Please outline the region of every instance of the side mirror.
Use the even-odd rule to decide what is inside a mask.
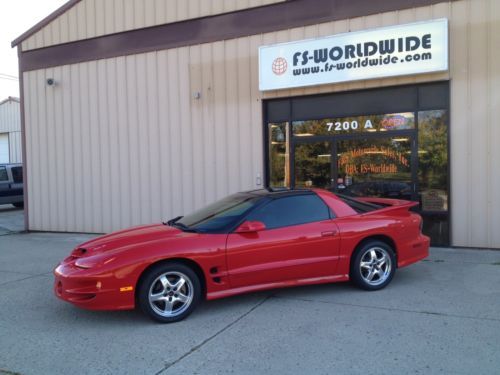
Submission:
[[[245,221],[237,228],[235,232],[238,233],[250,233],[262,231],[266,229],[266,227],[264,223],[259,221]]]

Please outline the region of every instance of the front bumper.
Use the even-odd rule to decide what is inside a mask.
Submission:
[[[134,296],[135,285],[129,285],[125,282],[116,278],[113,274],[95,274],[89,269],[81,269],[70,263],[58,265],[54,271],[54,292],[57,297],[65,301],[73,304],[81,308],[92,310],[122,310],[133,309],[135,306],[135,300]]]

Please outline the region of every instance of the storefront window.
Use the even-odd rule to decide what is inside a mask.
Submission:
[[[448,239],[448,172],[447,114],[447,110],[434,110],[430,111],[418,111],[418,172],[421,215],[426,219],[424,222],[424,232],[432,236],[434,244],[446,243]]]
[[[282,123],[272,123],[268,124],[269,144],[269,159],[270,187],[290,187],[289,160],[289,127],[287,122]]]
[[[331,142],[315,142],[313,143],[296,144],[294,153],[295,161],[295,187],[312,187],[325,188],[327,189],[331,187]]]
[[[269,177],[267,184],[271,187],[284,186],[294,188],[312,187],[323,188],[339,193],[352,196],[367,196],[411,200],[419,203],[411,209],[423,216],[423,233],[431,237],[431,244],[435,246],[449,246],[448,127],[448,83],[430,84],[343,93],[328,94],[320,96],[274,100],[268,102],[266,116],[272,124],[266,123],[269,139]],[[287,119],[291,122],[281,124],[280,119]],[[441,110],[431,110],[427,108],[441,108]]]
[[[411,173],[411,137],[386,137],[377,139],[359,139],[338,141],[337,169],[338,173],[336,179],[338,192],[349,196],[375,196],[380,197],[412,200]]]
[[[394,130],[400,130],[413,129],[415,125],[414,118],[414,114],[409,111],[404,113],[399,113],[376,115],[360,116],[337,118],[331,118],[319,120],[295,121],[292,123],[294,136],[299,137],[304,137],[318,135],[337,135],[353,133],[372,132],[382,132]]]

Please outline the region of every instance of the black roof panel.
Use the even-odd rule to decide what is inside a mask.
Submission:
[[[278,197],[292,195],[298,195],[303,194],[312,193],[312,189],[304,189],[274,188],[261,188],[263,189],[258,189],[246,191],[244,193],[255,195],[265,196],[272,197]]]

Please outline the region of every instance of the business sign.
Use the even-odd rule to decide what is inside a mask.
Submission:
[[[259,87],[261,91],[291,88],[342,82],[444,71],[448,70],[448,22],[445,18],[431,21],[415,23],[342,34],[316,39],[312,39],[259,47]]]

